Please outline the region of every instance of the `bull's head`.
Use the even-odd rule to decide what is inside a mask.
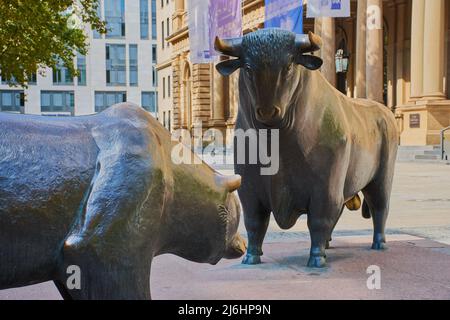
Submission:
[[[312,33],[305,35],[296,35],[291,32],[280,29],[263,29],[246,35],[242,38],[228,39],[222,39],[216,38],[215,49],[222,54],[239,58],[222,62],[217,65],[217,70],[226,77],[241,68],[241,82],[244,86],[253,110],[251,110],[256,120],[269,127],[274,127],[281,124],[294,100],[301,77],[302,71],[306,69],[317,70],[322,66],[323,61],[319,58],[309,54],[321,48],[321,38]]]

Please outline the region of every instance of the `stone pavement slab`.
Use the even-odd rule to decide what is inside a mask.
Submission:
[[[389,250],[377,252],[370,250],[371,236],[339,236],[332,242],[332,249],[328,250],[329,268],[319,270],[306,268],[309,250],[309,241],[300,237],[275,237],[264,246],[263,264],[256,266],[242,266],[239,260],[223,260],[216,266],[192,263],[171,255],[165,255],[155,259],[152,270],[152,293],[154,299],[179,299],[183,300],[212,299],[230,299],[235,300],[246,299],[291,299],[295,300],[306,299],[450,299],[450,246],[421,238],[407,235],[390,235],[388,240]],[[0,291],[0,299],[61,299],[55,287],[50,282],[30,287]],[[381,268],[381,290],[371,290],[367,289],[367,268],[373,264]]]

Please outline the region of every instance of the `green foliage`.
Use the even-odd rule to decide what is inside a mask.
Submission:
[[[105,24],[97,15],[98,0],[0,0],[0,72],[3,79],[15,79],[15,85],[25,87],[29,75],[37,72],[40,68],[47,67],[53,68],[57,65],[60,59],[74,75],[78,75],[73,62],[76,52],[86,54],[88,49],[87,36],[84,26],[90,25],[92,29],[102,33],[106,32]],[[75,19],[82,23],[79,29],[69,23]]]

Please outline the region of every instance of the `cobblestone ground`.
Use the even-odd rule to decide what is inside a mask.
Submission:
[[[369,251],[372,226],[370,220],[364,220],[359,212],[345,212],[334,233],[332,247],[328,252],[329,267],[323,270],[313,270],[305,267],[308,258],[309,240],[306,224],[306,219],[302,218],[292,230],[282,231],[271,221],[264,248],[263,265],[249,267],[241,265],[239,260],[223,261],[216,266],[195,264],[170,255],[157,257],[152,270],[152,291],[154,299],[434,299],[450,299],[450,223],[450,166],[440,164],[398,163],[393,190],[390,216],[388,220],[388,234],[389,250],[382,252]],[[61,299],[51,282],[28,287],[0,291],[0,299]],[[371,290],[367,289],[367,268],[373,264],[381,268],[381,290]],[[246,233],[241,225],[241,233]]]

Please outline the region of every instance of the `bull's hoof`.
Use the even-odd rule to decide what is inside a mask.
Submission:
[[[372,250],[377,250],[379,251],[387,249],[385,235],[381,233],[378,233],[374,235],[374,237],[372,246]]]
[[[256,255],[248,254],[243,258],[242,264],[247,265],[256,265],[261,264],[261,257]]]
[[[330,244],[332,240],[333,239],[331,239],[327,241],[325,247],[325,249],[330,249],[331,248]]]
[[[387,247],[385,243],[383,242],[374,242],[372,245],[372,250],[382,251],[387,249]]]
[[[310,256],[307,267],[308,266],[310,268],[325,268],[326,266],[326,257],[322,256]]]

